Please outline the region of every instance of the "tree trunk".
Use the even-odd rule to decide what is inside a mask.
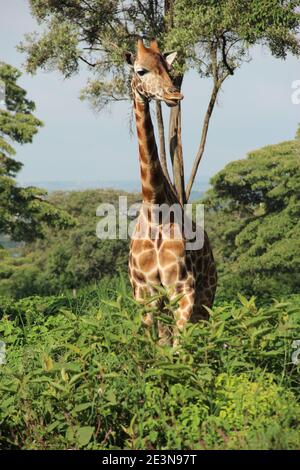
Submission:
[[[194,183],[198,168],[204,152],[206,143],[208,130],[210,121],[215,104],[216,104],[217,96],[221,86],[221,81],[215,81],[214,84],[211,96],[207,110],[205,116],[202,130],[200,144],[196,155],[191,174],[186,190],[186,195],[187,201],[189,200],[192,188]]]
[[[174,184],[179,200],[181,204],[186,204],[185,185],[184,172],[183,151],[182,147],[181,126],[181,105],[180,103],[175,107],[171,108],[170,114],[169,127],[169,140],[170,156],[172,164],[173,176],[174,180]],[[175,84],[180,90],[183,80],[183,76],[175,78]]]
[[[172,169],[174,185],[174,189],[181,204],[185,204],[186,200],[185,193],[184,168],[181,132],[181,106],[180,104],[170,110],[169,125],[169,144],[170,156],[172,164]],[[164,4],[165,18],[165,26],[166,32],[173,28],[174,0],[165,0]],[[175,80],[175,84],[180,90],[184,76],[178,76]]]
[[[165,15],[168,16],[167,20],[168,20],[166,24],[165,25],[167,30],[171,29],[173,26],[173,22],[174,4],[174,0],[165,0],[164,11],[165,9]]]
[[[173,187],[168,170],[167,163],[166,149],[165,142],[165,136],[164,123],[163,119],[161,103],[160,101],[156,101],[156,110],[157,122],[159,138],[160,155],[160,159],[163,171],[171,187]]]

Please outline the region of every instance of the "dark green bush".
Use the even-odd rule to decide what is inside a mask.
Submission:
[[[299,310],[299,299],[274,303],[268,307],[257,308],[254,299],[248,301],[241,297],[238,305],[226,305],[215,308],[208,323],[203,322],[186,329],[177,348],[159,346],[150,332],[141,325],[141,310],[126,293],[126,283],[120,283],[116,300],[116,286],[107,283],[77,298],[23,299],[14,306],[2,304],[3,317],[0,323],[0,339],[6,343],[8,361],[0,367],[0,448],[45,449],[129,449],[240,449],[297,449],[300,445],[299,367],[291,363],[293,339],[300,339]]]

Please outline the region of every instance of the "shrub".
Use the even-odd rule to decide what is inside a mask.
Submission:
[[[126,293],[127,286],[121,281],[116,301],[112,293],[117,287],[105,283],[93,291],[89,291],[76,298],[23,299],[14,306],[2,304],[3,317],[0,323],[0,337],[7,345],[7,362],[0,367],[0,448],[45,449],[199,449],[236,449],[240,448],[285,449],[300,448],[300,407],[298,401],[299,367],[291,363],[292,341],[300,338],[297,299],[285,302],[275,302],[268,307],[257,308],[254,299],[247,300],[241,296],[239,305],[228,304],[215,308],[209,321],[187,327],[177,348],[159,346],[152,333],[144,328],[141,321],[141,310]]]

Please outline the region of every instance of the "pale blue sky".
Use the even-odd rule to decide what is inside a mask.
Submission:
[[[19,179],[23,182],[36,181],[85,181],[138,180],[139,174],[136,138],[128,133],[128,119],[131,107],[130,103],[123,103],[112,106],[111,111],[96,115],[85,102],[78,100],[80,90],[85,84],[88,73],[84,72],[69,80],[64,80],[56,73],[39,72],[33,77],[25,74],[19,83],[28,90],[29,97],[37,103],[36,115],[45,122],[45,127],[40,131],[33,144],[18,148],[18,159],[25,164]],[[242,158],[249,151],[262,146],[293,138],[300,118],[300,106],[291,103],[292,82],[300,79],[299,61],[289,57],[285,62],[273,59],[267,52],[257,48],[254,52],[254,60],[249,64],[245,64],[225,85],[212,119],[206,151],[200,167],[198,181],[205,181],[232,160]],[[210,82],[199,78],[195,73],[190,73],[185,80],[183,90],[185,97],[183,104],[183,138],[186,172],[188,176],[198,144],[203,114],[209,98]],[[0,59],[20,68],[25,59],[16,49],[24,34],[37,28],[30,14],[27,0],[0,0]]]

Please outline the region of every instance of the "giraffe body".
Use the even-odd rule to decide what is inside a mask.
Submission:
[[[187,321],[196,321],[208,318],[208,313],[204,306],[211,307],[213,303],[216,287],[216,271],[214,259],[207,234],[203,232],[203,245],[198,249],[188,249],[184,225],[172,213],[171,209],[166,211],[167,217],[162,216],[157,217],[155,210],[157,206],[171,207],[175,204],[183,210],[174,191],[164,174],[159,159],[149,107],[149,99],[157,99],[165,101],[169,107],[176,105],[183,97],[173,84],[169,74],[170,62],[175,59],[174,54],[166,58],[162,56],[155,41],[151,42],[150,48],[146,48],[139,39],[136,59],[129,58],[134,68],[132,83],[139,149],[143,201],[135,231],[132,237],[129,259],[129,275],[135,298],[142,303],[156,293],[155,286],[162,286],[166,289],[171,299],[178,296],[178,307],[175,313],[176,327],[181,330]],[[150,326],[152,322],[152,316],[150,312],[145,317],[144,322]],[[160,325],[160,338],[166,337],[166,327]]]
[[[129,259],[129,275],[136,299],[142,302],[156,293],[155,286],[162,286],[169,292],[170,298],[182,295],[178,303],[179,307],[176,313],[177,326],[181,329],[188,320],[194,322],[208,318],[208,313],[205,307],[212,307],[216,288],[216,271],[214,259],[207,235],[204,231],[204,239],[202,248],[197,250],[186,250],[187,241],[184,236],[180,237],[181,227],[174,222],[169,225],[167,230],[163,224],[152,224],[148,214],[151,210],[143,206],[140,212],[135,232],[132,237]],[[140,236],[140,230],[141,223],[145,228]],[[151,321],[148,315],[147,321],[149,325]]]

